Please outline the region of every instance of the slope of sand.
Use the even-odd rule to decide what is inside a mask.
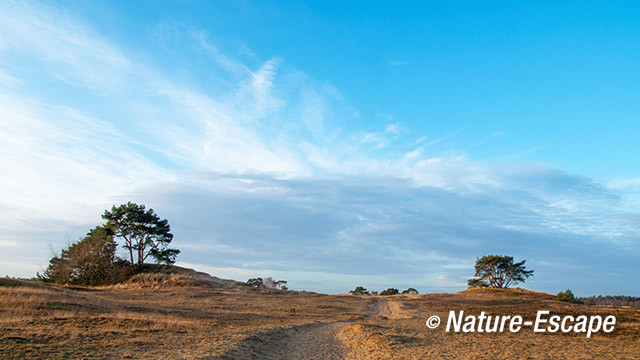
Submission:
[[[0,279],[0,359],[95,358],[274,359],[524,359],[638,359],[640,352],[640,310],[624,308],[601,308],[559,303],[551,295],[524,290],[503,291],[490,289],[470,290],[452,294],[374,296],[326,295],[304,292],[257,290],[238,282],[220,279],[185,269],[136,276],[126,283],[115,286],[95,288],[75,288],[55,286],[19,280]],[[448,333],[444,329],[449,310],[463,310],[465,314],[520,315],[531,321],[538,310],[548,310],[555,314],[590,315],[616,315],[619,323],[611,334],[596,333],[590,340],[582,334],[535,334],[530,329],[515,333]],[[426,329],[425,322],[430,315],[439,315],[444,322],[436,330]]]

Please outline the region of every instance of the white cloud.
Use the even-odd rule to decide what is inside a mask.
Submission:
[[[631,178],[633,179],[628,179],[614,180],[609,182],[608,185],[615,188],[620,188],[633,187],[640,186],[640,178]]]
[[[153,182],[172,178],[165,170],[131,150],[127,138],[116,131],[107,123],[63,107],[53,107],[27,100],[0,94],[0,106],[3,110],[0,114],[0,141],[3,145],[0,149],[0,165],[8,176],[0,178],[3,195],[1,201],[3,215],[9,218],[42,218],[87,220],[85,210],[108,204],[110,195],[130,192],[138,186]]]
[[[0,84],[2,84],[6,86],[12,86],[19,85],[23,82],[22,81],[14,77],[7,74],[0,69]],[[2,50],[0,46],[0,51]]]
[[[58,65],[50,67],[54,76],[77,85],[89,87],[95,91],[107,89],[114,92],[123,84],[119,81],[123,75],[132,75],[132,63],[116,48],[85,24],[63,12],[58,11],[42,3],[37,5],[27,2],[5,2],[0,9],[0,31],[8,44],[4,48],[19,51]]]
[[[516,167],[468,160],[463,154],[437,153],[434,149],[463,130],[439,138],[415,137],[399,123],[387,123],[373,131],[340,126],[358,115],[335,87],[315,81],[300,71],[283,69],[284,59],[275,57],[253,67],[221,52],[203,33],[164,24],[155,35],[169,37],[186,32],[179,40],[211,62],[211,74],[222,84],[211,92],[137,60],[84,23],[54,8],[23,3],[3,3],[0,9],[1,56],[31,57],[40,67],[29,70],[38,76],[29,77],[6,70],[0,71],[0,166],[7,175],[0,177],[0,227],[7,236],[0,245],[13,250],[41,248],[48,240],[59,246],[65,234],[75,239],[100,221],[100,213],[110,205],[129,200],[143,202],[171,221],[186,266],[208,269],[223,277],[274,276],[291,280],[295,287],[341,292],[360,284],[372,288],[406,285],[435,289],[459,287],[476,255],[504,251],[532,257],[532,262],[550,258],[579,265],[618,266],[611,258],[598,258],[602,254],[638,255],[639,224],[633,213],[639,202],[623,190],[636,184],[635,180],[605,185],[543,166],[527,164]],[[46,261],[48,254],[42,251],[24,261]],[[31,263],[19,269],[33,271]],[[13,264],[2,262],[4,272]]]
[[[366,144],[369,143],[373,143],[376,149],[386,148],[391,142],[397,139],[400,132],[402,128],[397,124],[388,124],[383,131],[373,132],[366,133],[362,138],[362,143]]]
[[[35,276],[36,272],[42,270],[38,265],[15,261],[0,261],[0,274],[7,276],[21,276],[19,274],[26,274],[22,277],[30,278]],[[1,273],[4,271],[4,274]]]

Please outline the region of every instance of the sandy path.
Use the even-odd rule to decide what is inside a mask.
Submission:
[[[345,343],[346,338],[344,334],[353,334],[355,329],[357,336],[361,337],[362,328],[355,325],[362,321],[346,321],[344,322],[320,323],[295,326],[289,328],[260,333],[243,340],[238,346],[224,358],[231,359],[245,359],[249,358],[264,359],[343,359],[347,357],[353,346],[352,341]],[[408,317],[402,314],[401,305],[395,301],[377,300],[369,305],[364,321],[373,318],[401,319]]]
[[[346,350],[342,344],[337,338],[337,334],[348,326],[350,323],[321,323],[304,325],[257,334],[244,340],[224,358],[231,359],[248,359],[252,358],[261,359],[340,359],[346,357]]]
[[[346,350],[342,344],[337,338],[337,334],[349,325],[346,323],[330,323],[304,328],[294,328],[287,338],[278,345],[279,350],[274,358],[307,359],[337,359],[344,358],[346,354]]]
[[[412,317],[406,314],[405,314],[401,304],[397,301],[391,300],[381,300],[377,302],[377,314],[374,316],[383,317],[389,319],[407,319]]]

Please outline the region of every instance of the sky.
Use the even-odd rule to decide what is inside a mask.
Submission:
[[[179,255],[177,264],[240,281],[257,276],[288,280],[289,288],[341,294],[360,285],[372,290],[413,287],[422,292],[455,292],[465,288],[476,258],[490,254],[510,255],[536,272],[522,287],[554,293],[568,289],[580,296],[604,294],[640,295],[640,86],[640,5],[636,2],[507,2],[443,1],[421,2],[135,1],[92,2],[72,1],[0,1],[0,275],[31,277],[44,269],[51,257],[101,223],[104,210],[129,201],[144,204],[169,221]]]

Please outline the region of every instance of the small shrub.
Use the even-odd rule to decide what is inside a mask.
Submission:
[[[369,295],[370,293],[367,289],[361,286],[357,286],[355,289],[350,291],[349,293],[355,295]]]
[[[291,307],[288,311],[289,315],[293,316],[296,315],[296,311],[295,307]]]
[[[572,290],[567,289],[565,292],[559,292],[556,297],[557,300],[560,301],[568,302],[572,303],[576,302],[576,300],[574,294],[570,291]]]
[[[407,290],[402,291],[402,294],[418,294],[418,291],[416,289],[409,287],[411,288],[405,289]]]
[[[399,294],[399,290],[395,288],[389,288],[380,292],[380,295],[392,295]]]

